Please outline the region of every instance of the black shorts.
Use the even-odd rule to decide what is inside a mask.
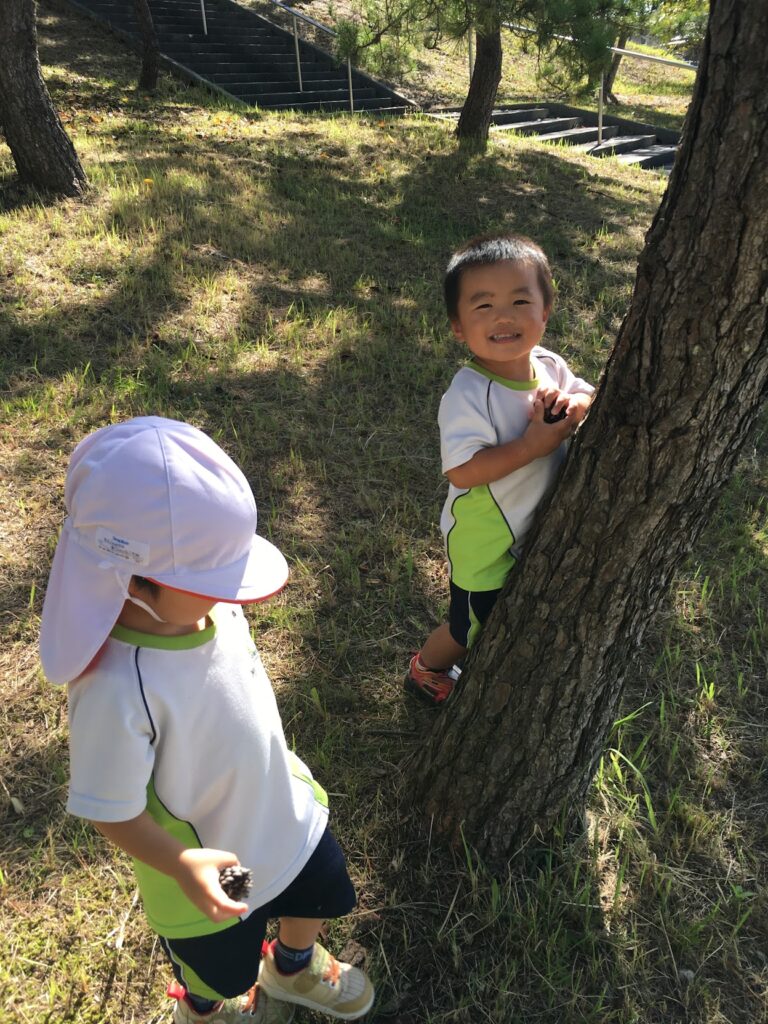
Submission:
[[[501,589],[486,591],[465,591],[450,581],[449,631],[452,638],[463,647],[471,648],[495,604]]]
[[[176,978],[191,994],[213,1000],[233,997],[247,991],[257,979],[262,950],[268,920],[285,916],[323,920],[342,916],[350,912],[356,904],[355,892],[347,872],[344,854],[330,831],[326,830],[312,856],[294,881],[274,899],[230,927],[212,934],[193,938],[161,938],[161,942],[171,961]]]

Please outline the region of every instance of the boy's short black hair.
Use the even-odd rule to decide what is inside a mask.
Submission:
[[[134,575],[133,579],[138,588],[147,592],[154,598],[158,597],[162,589],[160,585],[141,576]]]
[[[482,265],[488,265],[506,260],[530,264],[535,268],[546,308],[552,308],[555,291],[550,267],[545,252],[534,242],[525,236],[510,234],[479,236],[473,238],[453,254],[447,266],[444,281],[444,293],[448,317],[453,320],[457,317],[461,278],[467,269]]]

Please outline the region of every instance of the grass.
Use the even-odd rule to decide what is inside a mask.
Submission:
[[[39,673],[36,638],[47,569],[61,517],[63,473],[74,442],[99,425],[134,414],[157,413],[186,418],[212,433],[244,468],[258,497],[261,528],[286,551],[293,573],[284,595],[251,613],[256,636],[278,696],[286,732],[332,793],[332,814],[361,898],[356,913],[331,927],[331,946],[369,965],[380,991],[373,1019],[390,1024],[744,1022],[768,1021],[765,793],[768,620],[768,445],[763,421],[714,517],[650,629],[590,797],[590,833],[575,847],[556,840],[534,860],[492,878],[470,849],[446,850],[427,822],[398,810],[398,795],[408,784],[407,761],[430,722],[401,696],[400,679],[408,654],[445,611],[445,578],[437,524],[444,489],[438,468],[436,406],[463,353],[447,332],[439,298],[440,270],[455,243],[476,232],[505,226],[531,234],[550,252],[560,292],[548,339],[583,374],[596,380],[629,300],[637,257],[664,184],[658,176],[513,138],[483,158],[461,158],[443,127],[419,116],[400,121],[273,115],[230,109],[166,79],[153,100],[134,92],[135,62],[107,36],[70,13],[41,8],[41,55],[50,87],[94,186],[86,201],[46,204],[16,189],[8,152],[0,152],[0,255],[2,642],[0,1004],[12,1024],[147,1024],[168,1020],[167,967],[142,919],[127,862],[63,809],[67,776],[65,699]]]

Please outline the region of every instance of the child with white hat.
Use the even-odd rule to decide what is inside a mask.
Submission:
[[[40,644],[43,667],[51,682],[69,685],[70,761],[69,812],[91,820],[99,831],[131,856],[149,923],[160,937],[176,974],[174,1024],[288,1024],[295,1003],[350,1021],[371,1009],[374,987],[360,970],[336,960],[315,940],[325,919],[349,913],[356,901],[342,852],[327,827],[327,797],[306,766],[288,750],[275,698],[239,605],[266,599],[284,587],[289,570],[280,551],[255,533],[257,516],[253,494],[242,472],[211,439],[191,425],[157,417],[142,417],[100,429],[80,442],[72,455],[65,484],[67,515],[55,554],[43,609]],[[220,885],[220,871],[240,864],[250,871],[252,886],[247,899],[231,899]],[[268,919],[279,918],[278,938],[262,949]]]

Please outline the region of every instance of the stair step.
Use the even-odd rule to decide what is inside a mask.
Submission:
[[[153,16],[167,16],[182,17],[202,21],[200,4],[184,4],[166,3],[159,4],[151,1],[150,6]],[[222,20],[228,16],[219,8],[206,4],[206,21]]]
[[[195,51],[187,50],[180,50],[174,46],[168,46],[160,39],[160,50],[183,64],[192,64],[204,66],[212,71],[225,62],[247,63],[255,69],[296,67],[295,57],[286,52],[282,54],[261,54],[237,49],[233,47],[225,51],[210,51],[203,45],[197,47]]]
[[[526,122],[517,122],[506,124],[492,125],[491,128],[497,131],[511,130],[526,135],[533,135],[557,132],[581,126],[581,119],[577,117],[567,117],[563,118],[553,118],[543,119]]]
[[[289,57],[295,64],[295,52],[287,47],[282,48],[275,44],[265,44],[259,47],[249,44],[229,43],[212,43],[204,39],[197,39],[184,42],[161,36],[160,41],[161,47],[166,51],[181,55],[191,55],[202,54],[217,58],[229,55],[235,55],[257,59],[264,61],[274,59],[279,61]]]
[[[517,123],[528,123],[546,119],[550,113],[545,107],[533,107],[530,108],[511,111],[499,110],[494,110],[491,115],[493,124],[501,126],[506,125],[511,125]]]
[[[263,34],[255,35],[249,32],[238,32],[229,27],[227,29],[211,30],[210,25],[207,35],[202,32],[201,28],[166,26],[156,23],[156,28],[160,36],[169,40],[205,42],[228,45],[232,43],[260,46],[278,46],[289,45],[293,50],[293,41],[278,38],[270,34]]]
[[[190,39],[202,39],[213,42],[228,42],[232,41],[250,43],[256,45],[263,45],[277,42],[293,45],[293,40],[273,33],[254,33],[245,27],[226,25],[219,27],[208,25],[208,34],[203,34],[202,25],[193,23],[175,24],[165,23],[156,21],[155,26],[157,30],[169,38]]]
[[[676,147],[661,144],[657,144],[617,154],[617,159],[623,163],[638,165],[643,168],[652,168],[673,164],[676,153]]]
[[[349,103],[348,98],[344,100],[315,102],[306,102],[270,105],[269,109],[276,110],[294,110],[300,112],[311,112],[315,111],[328,112],[349,112]],[[379,111],[383,113],[404,113],[408,108],[399,105],[391,106],[389,98],[382,99],[368,99],[354,104],[356,112],[364,111]]]
[[[229,92],[239,97],[258,98],[260,102],[288,102],[296,98],[323,98],[327,93],[332,100],[339,94],[345,96],[349,95],[347,83],[318,81],[312,82],[303,82],[304,90],[299,90],[297,81],[287,82],[255,82],[246,78],[237,82],[218,83]],[[370,88],[353,88],[355,98],[369,98],[376,95],[376,89]]]
[[[655,144],[656,140],[656,135],[638,135],[636,136],[617,136],[600,145],[589,148],[592,156],[605,157],[638,149],[644,149]]]
[[[596,127],[582,127],[570,129],[565,131],[543,134],[538,136],[539,141],[564,143],[574,145],[581,143],[592,141],[596,141],[598,136],[598,128]],[[610,137],[618,133],[619,129],[615,126],[605,126],[603,130],[603,137]]]
[[[245,102],[278,107],[299,103],[310,102],[340,101],[348,102],[348,91],[344,89],[314,90],[274,92],[270,93],[251,89],[238,93],[231,86],[228,90]],[[355,103],[364,99],[370,99],[375,97],[375,90],[371,89],[364,92],[368,95],[355,93]]]
[[[177,54],[173,51],[162,48],[165,53],[182,63],[194,69],[200,68],[204,72],[208,71],[225,73],[233,70],[237,71],[249,69],[256,71],[277,68],[284,70],[296,68],[295,58],[288,56],[277,58],[273,58],[267,61],[261,60],[257,57],[242,54],[230,53],[225,55],[209,54],[203,51],[193,54]],[[308,70],[315,70],[323,66],[318,62],[308,65]],[[304,64],[302,60],[302,74],[304,71]]]
[[[217,84],[238,83],[245,83],[282,85],[298,83],[295,65],[291,68],[283,69],[272,68],[266,69],[254,69],[250,72],[211,72],[208,77],[212,81]],[[333,73],[322,69],[315,71],[306,71],[302,70],[302,80],[305,85],[310,83],[321,82],[324,88],[330,85],[337,86],[345,86],[349,83],[346,75]],[[357,88],[357,84],[353,78],[353,87]]]

